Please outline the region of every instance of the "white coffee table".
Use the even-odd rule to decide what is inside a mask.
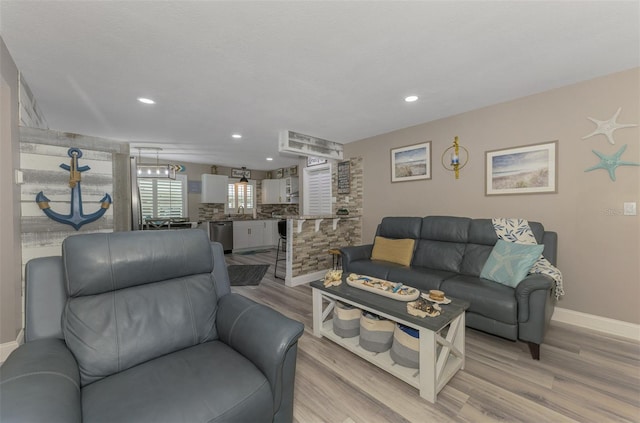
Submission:
[[[421,318],[409,315],[406,310],[406,302],[395,300],[349,286],[344,282],[336,287],[325,288],[322,281],[311,282],[313,303],[313,332],[315,336],[329,339],[418,389],[422,398],[435,403],[438,393],[459,370],[465,367],[465,311],[469,306],[468,302],[452,298],[452,303],[442,306],[441,316]],[[346,303],[415,329],[419,331],[419,369],[413,369],[396,364],[391,358],[389,352],[376,353],[366,350],[359,346],[359,337],[343,338],[333,333],[333,324],[330,315],[337,301]]]

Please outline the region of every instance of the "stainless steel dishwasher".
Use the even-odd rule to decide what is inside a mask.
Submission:
[[[233,249],[233,222],[229,220],[230,221],[213,221],[209,222],[209,234],[210,240],[221,243],[223,247],[225,253],[231,253]]]

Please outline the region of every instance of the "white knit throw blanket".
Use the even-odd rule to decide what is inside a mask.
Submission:
[[[502,240],[524,244],[537,244],[535,237],[529,225],[527,220],[523,219],[509,218],[493,218],[492,221],[496,234]],[[562,275],[559,269],[554,266],[545,258],[541,255],[529,272],[543,274],[551,277],[555,282],[555,286],[554,293],[557,300],[565,294],[562,281]]]

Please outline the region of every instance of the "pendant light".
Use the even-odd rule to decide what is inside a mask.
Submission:
[[[243,165],[242,169],[243,173],[241,178],[239,182],[239,184],[245,185],[249,182],[245,175],[246,166],[245,168]]]

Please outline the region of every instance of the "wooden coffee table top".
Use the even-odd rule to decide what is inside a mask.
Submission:
[[[440,315],[435,317],[419,317],[410,315],[407,311],[407,302],[395,300],[390,298],[350,286],[343,281],[342,285],[325,288],[322,281],[314,281],[310,283],[311,287],[336,296],[340,298],[346,299],[405,321],[437,332],[447,325],[469,307],[469,302],[449,297],[451,300],[451,304],[444,304],[440,305],[442,311]]]

